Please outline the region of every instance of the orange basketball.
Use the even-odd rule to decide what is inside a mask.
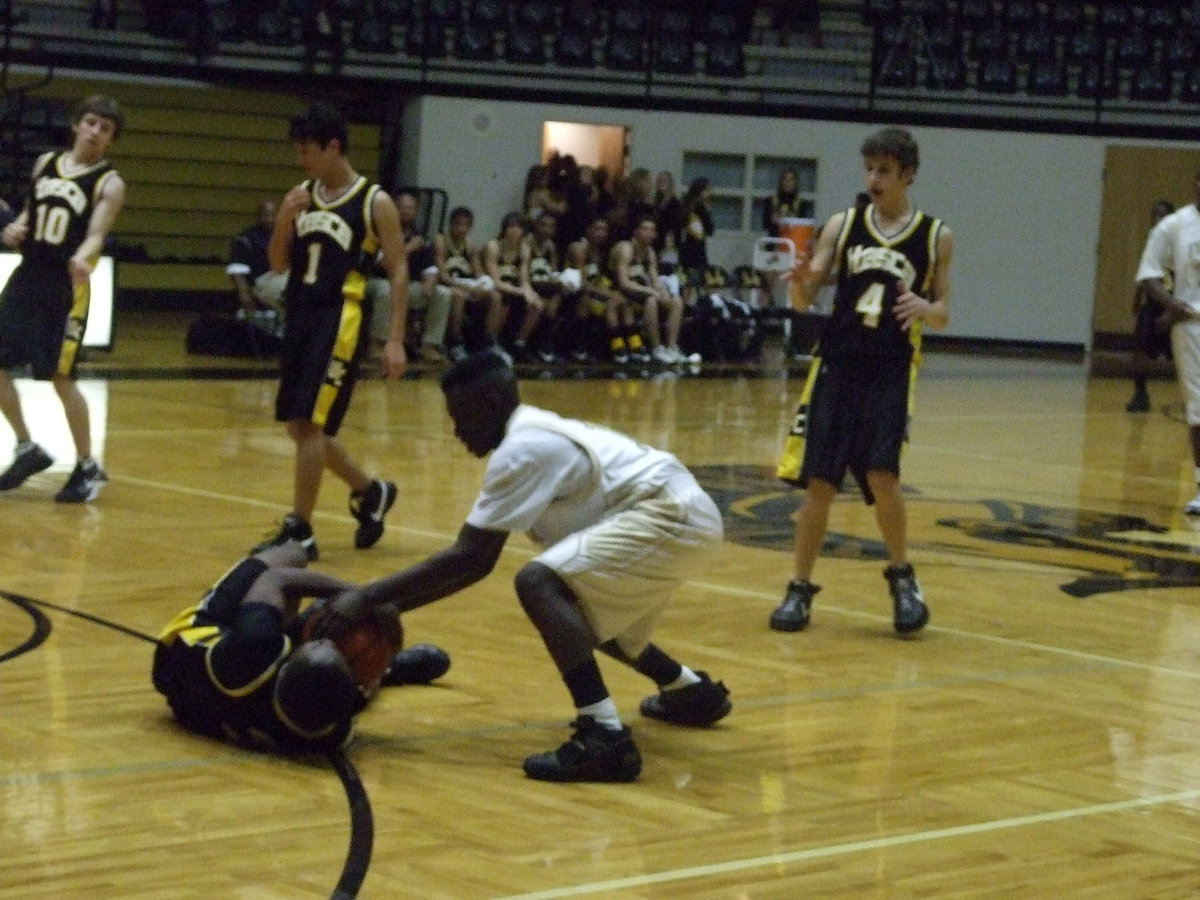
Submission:
[[[342,654],[360,687],[367,690],[373,690],[386,671],[394,655],[403,645],[403,629],[396,609],[391,603],[373,608],[362,620],[353,624],[334,640],[334,644]],[[319,602],[306,614],[302,632],[303,639],[307,641],[330,608],[328,603]]]

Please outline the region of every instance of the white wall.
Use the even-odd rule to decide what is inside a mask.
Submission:
[[[912,195],[919,207],[946,220],[956,236],[949,335],[1089,345],[1101,200],[1105,139],[915,127],[923,159]],[[869,125],[429,97],[412,100],[404,124],[419,123],[420,135],[405,134],[405,168],[413,183],[447,190],[451,206],[465,204],[475,210],[477,235],[492,235],[505,211],[520,208],[522,183],[528,166],[540,159],[543,124],[546,120],[628,125],[631,129],[631,165],[680,174],[685,150],[817,158],[817,216],[820,221],[851,202],[863,184],[858,146],[877,126]],[[748,261],[751,241],[718,234],[710,244],[710,258],[726,266]]]

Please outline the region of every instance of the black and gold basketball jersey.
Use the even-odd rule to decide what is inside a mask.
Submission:
[[[596,287],[608,287],[612,285],[612,280],[608,257],[589,241],[587,245],[587,260],[582,269],[582,277],[585,284]]]
[[[914,321],[908,331],[903,330],[893,311],[902,282],[920,296],[928,297],[936,264],[936,244],[942,222],[917,210],[903,230],[891,237],[885,237],[874,225],[874,208],[872,204],[862,211],[849,209],[837,241],[836,255],[838,271],[832,314],[823,328],[819,353],[826,358],[847,355],[911,357],[920,345],[921,321]]]
[[[65,273],[68,261],[86,237],[92,214],[106,180],[116,174],[110,162],[104,159],[72,175],[64,174],[65,153],[58,153],[48,158],[33,176],[29,201],[28,236],[21,248],[25,261],[61,266]]]
[[[363,295],[367,270],[378,250],[378,240],[372,224],[371,205],[380,188],[360,175],[353,185],[331,202],[322,201],[316,183],[307,180],[303,185],[310,194],[309,205],[296,219],[294,239],[291,246],[290,273],[285,296],[288,306],[339,306],[345,301],[360,302]]]
[[[497,271],[500,282],[510,285],[519,285],[521,280],[520,273],[520,266],[522,249],[521,244],[514,250],[505,246],[503,242],[498,242]]]
[[[452,277],[468,279],[476,277],[476,273],[472,262],[476,251],[469,241],[464,240],[460,243],[456,243],[448,232],[445,236],[446,256],[444,264],[445,269]]]
[[[529,266],[530,281],[534,284],[538,284],[553,281],[557,266],[557,254],[553,241],[547,240],[539,242],[534,238],[529,238],[530,253]]]
[[[239,655],[236,667],[223,666],[219,673],[213,657],[218,645],[229,638],[229,627],[216,624],[200,606],[183,610],[159,635],[153,665],[153,678],[156,689],[165,696],[178,721],[191,731],[254,749],[290,752],[340,744],[349,732],[350,722],[333,725],[317,734],[305,734],[286,720],[275,699],[275,687],[280,667],[292,652],[293,636],[279,632],[272,641],[259,641],[250,645],[254,652]]]
[[[769,208],[768,223],[772,222],[772,218],[799,218],[805,215],[804,201],[798,192],[788,195],[782,195],[777,192],[769,198]],[[778,236],[778,226],[770,225],[768,229],[774,236]]]
[[[651,247],[639,248],[637,244],[631,241],[632,254],[629,265],[629,279],[637,284],[648,287],[653,287],[650,272],[650,261]]]

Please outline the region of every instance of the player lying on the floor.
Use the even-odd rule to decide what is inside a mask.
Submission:
[[[305,613],[297,614],[303,597],[330,599],[353,587],[349,582],[303,568],[308,559],[301,545],[291,542],[258,552],[238,562],[195,605],[184,610],[159,634],[152,669],[153,684],[166,698],[179,724],[192,731],[255,749],[293,753],[331,750],[348,744],[354,719],[381,685],[425,684],[443,675],[451,662],[443,650],[423,643],[398,651],[402,634],[394,608],[384,614],[394,616],[395,627],[385,652],[391,657],[369,681],[357,677],[341,651],[329,639],[302,640]]]

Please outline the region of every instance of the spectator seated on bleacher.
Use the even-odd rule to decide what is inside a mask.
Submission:
[[[434,248],[439,282],[451,289],[452,305],[446,340],[448,353],[453,360],[464,358],[468,352],[497,342],[505,314],[502,300],[493,280],[483,270],[479,247],[469,239],[474,220],[473,212],[464,205],[451,209],[447,231],[434,236]],[[467,327],[472,316],[476,324],[482,324],[482,338],[467,342]]]
[[[408,336],[415,350],[414,357],[426,363],[439,364],[447,360],[443,348],[453,301],[452,291],[448,286],[440,284],[433,246],[416,228],[418,205],[416,195],[410,191],[399,191],[394,196],[407,253],[409,283],[407,296],[409,319]],[[378,356],[390,333],[391,309],[390,283],[376,265],[368,278],[364,300],[371,308],[371,337],[373,353]]]
[[[284,311],[283,294],[287,281],[287,274],[272,272],[268,261],[267,250],[274,225],[276,210],[275,202],[266,198],[258,204],[255,223],[235,236],[231,242],[230,259],[226,269],[235,290],[237,316],[252,322],[265,331],[278,335],[282,331]]]

